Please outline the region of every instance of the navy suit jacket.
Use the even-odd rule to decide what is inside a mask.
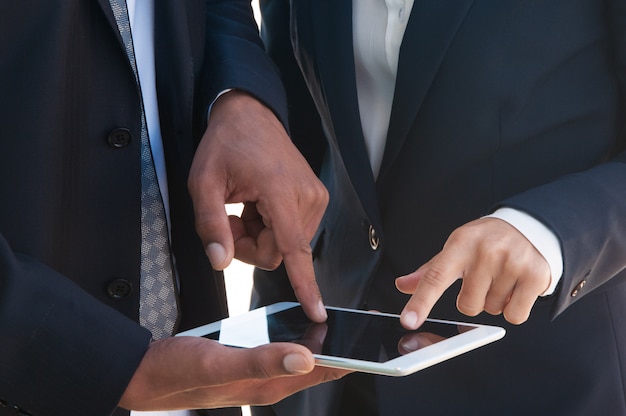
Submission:
[[[431,317],[504,325],[508,333],[501,341],[410,376],[396,379],[377,377],[375,382],[379,414],[478,415],[580,415],[599,414],[626,415],[626,153],[626,2],[619,0],[492,1],[488,0],[415,0],[400,52],[396,89],[380,176],[374,181],[366,153],[359,116],[352,44],[351,0],[268,0],[264,2],[265,41],[286,79],[292,123],[312,123],[307,106],[313,105],[319,113],[325,136],[310,129],[293,138],[308,154],[330,192],[330,204],[314,244],[316,274],[326,304],[400,312],[408,298],[395,290],[394,279],[419,267],[437,253],[453,229],[504,205],[528,212],[557,234],[563,253],[564,273],[556,294],[538,300],[527,323],[512,327],[501,318],[483,314],[473,319],[462,315],[454,308],[459,285],[448,290],[433,309]],[[277,414],[335,415],[343,380],[295,395],[273,407]],[[286,282],[256,270],[254,304],[268,303],[292,296]],[[368,241],[372,228],[380,239],[377,250]],[[304,76],[304,85],[293,75],[298,69]]]
[[[149,344],[150,334],[138,325],[140,249],[140,96],[108,0],[26,0],[0,4],[0,126],[0,333],[0,414],[13,414],[12,405],[34,415],[107,415],[113,410]],[[236,87],[258,96],[286,121],[286,103],[277,70],[264,53],[248,0],[155,0],[155,34],[157,90],[170,193],[172,243],[180,280],[181,330],[222,318],[227,312],[222,273],[213,272],[194,229],[193,210],[186,182],[195,147],[205,129],[208,106],[220,91]],[[123,143],[114,139],[119,128],[130,130]]]

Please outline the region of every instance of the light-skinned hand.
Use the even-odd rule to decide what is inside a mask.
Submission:
[[[519,231],[505,221],[494,218],[483,218],[466,224],[458,228],[450,235],[441,252],[413,273],[396,279],[396,286],[401,292],[412,295],[401,314],[401,322],[407,329],[416,329],[424,322],[434,305],[446,289],[458,279],[462,278],[462,285],[457,300],[457,307],[460,312],[469,316],[475,316],[484,311],[493,315],[503,314],[506,320],[513,324],[520,324],[526,321],[536,300],[549,286],[551,279],[550,269],[545,259]]]

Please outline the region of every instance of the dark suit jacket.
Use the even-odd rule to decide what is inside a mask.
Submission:
[[[134,322],[138,315],[140,251],[140,99],[135,81],[107,0],[27,0],[0,4],[0,108],[0,353],[0,414],[16,414],[3,405],[8,402],[34,415],[110,415],[148,345],[149,333]],[[256,95],[287,120],[284,94],[276,69],[264,53],[248,1],[155,0],[157,90],[170,193],[172,243],[181,284],[182,329],[221,318],[227,313],[222,274],[213,273],[194,230],[191,201],[185,183],[195,147],[205,127],[208,106],[220,90],[239,87]],[[130,130],[130,142],[113,143],[110,134],[121,127]]]
[[[276,55],[286,80],[294,78],[284,44],[291,37],[292,49],[327,133],[325,138],[308,133],[293,140],[327,149],[319,168],[332,198],[314,247],[316,273],[326,304],[400,312],[408,298],[395,290],[394,278],[415,270],[437,253],[454,228],[506,205],[529,213],[552,229],[561,243],[565,272],[555,295],[537,301],[528,322],[517,327],[485,314],[470,320],[502,325],[509,331],[503,340],[406,378],[375,378],[379,414],[478,415],[551,415],[626,414],[626,170],[626,2],[614,0],[501,1],[479,0],[416,0],[401,48],[396,88],[384,157],[377,181],[372,176],[362,136],[356,91],[352,42],[351,0],[265,0],[264,31],[269,52]],[[278,414],[335,415],[342,381],[296,395],[274,407]],[[272,302],[291,295],[285,281],[258,278],[265,273],[256,271],[255,304]],[[455,309],[459,287],[455,284],[439,301],[430,316],[470,321]],[[294,93],[297,83],[288,83],[292,121],[305,117],[306,95]],[[377,251],[368,242],[371,227],[381,240]]]

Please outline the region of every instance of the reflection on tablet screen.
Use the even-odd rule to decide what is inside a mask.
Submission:
[[[397,317],[365,314],[347,311],[328,309],[328,321],[319,325],[310,321],[299,306],[268,315],[259,314],[253,319],[248,318],[244,321],[232,322],[227,328],[222,326],[220,331],[205,336],[227,345],[252,346],[268,342],[294,342],[306,345],[315,353],[367,361],[383,362],[396,358],[406,352],[398,345],[410,343],[414,350],[472,329],[474,326],[454,325],[427,321],[416,331],[406,330],[401,326]],[[319,343],[323,338],[323,344]]]

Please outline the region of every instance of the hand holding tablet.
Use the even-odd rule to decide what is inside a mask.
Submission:
[[[315,323],[309,320],[297,303],[283,302],[255,310],[178,334],[178,336],[197,336],[209,338],[229,346],[251,348],[271,342],[295,342],[307,346],[314,354],[317,365],[391,376],[404,376],[498,340],[504,336],[505,330],[499,327],[428,319],[418,330],[407,330],[401,326],[398,315],[330,307],[326,307],[329,319],[323,323]]]

